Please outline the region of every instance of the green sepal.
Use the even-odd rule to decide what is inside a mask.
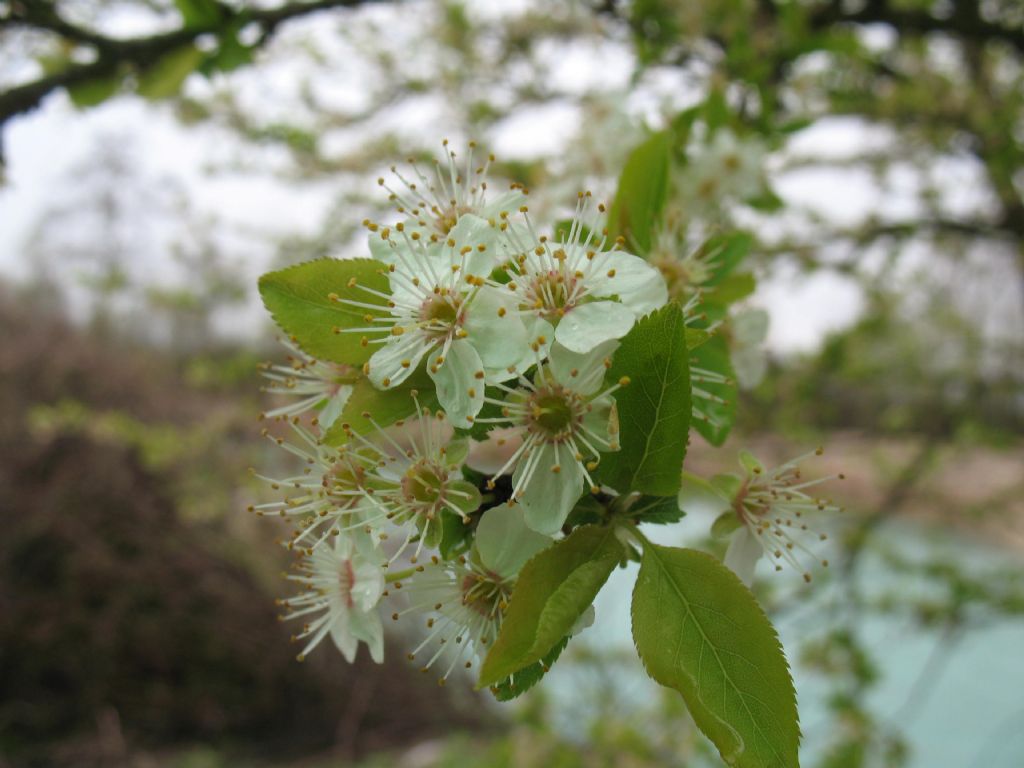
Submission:
[[[471,544],[472,525],[463,522],[462,517],[446,509],[441,511],[441,534],[438,549],[441,556],[444,560],[451,560],[467,552]]]
[[[729,473],[717,474],[711,479],[710,484],[718,494],[727,499],[734,499],[742,488],[743,482],[742,478],[734,474]]]
[[[742,526],[742,524],[734,510],[729,510],[721,513],[712,524],[710,532],[713,537],[721,539],[726,538]]]
[[[467,518],[480,508],[482,498],[479,489],[471,483],[461,480],[455,480],[448,483],[446,489],[449,493],[448,502],[461,512],[463,518]]]

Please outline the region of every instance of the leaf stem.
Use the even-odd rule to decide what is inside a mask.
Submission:
[[[630,522],[626,522],[621,525],[640,545],[643,550],[647,550],[648,548],[653,546],[652,542],[641,532],[638,525]]]

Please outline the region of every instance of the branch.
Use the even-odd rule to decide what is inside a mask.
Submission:
[[[955,2],[955,13],[947,17],[937,17],[926,12],[898,9],[890,6],[888,0],[870,0],[857,11],[845,12],[843,2],[833,2],[810,17],[811,28],[821,29],[837,24],[846,23],[857,24],[886,23],[892,26],[898,34],[917,36],[933,33],[942,33],[957,38],[979,42],[1001,41],[1016,49],[1020,53],[1024,53],[1024,29],[1007,27],[984,20],[977,14],[977,3]]]
[[[109,37],[70,23],[60,17],[52,5],[45,3],[15,3],[9,16],[0,19],[0,28],[18,25],[55,33],[70,41],[95,47],[98,59],[88,63],[71,65],[59,72],[10,89],[0,93],[0,128],[12,117],[37,107],[46,96],[55,90],[99,78],[115,77],[127,67],[143,69],[174,50],[192,43],[202,35],[221,35],[231,28],[253,22],[264,28],[259,42],[264,43],[281,24],[294,18],[332,9],[355,7],[382,0],[317,0],[302,2],[297,0],[275,8],[237,10],[225,5],[219,5],[222,17],[218,22],[184,27],[170,32],[130,39]]]

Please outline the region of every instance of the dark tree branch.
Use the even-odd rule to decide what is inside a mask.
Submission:
[[[823,29],[836,24],[847,23],[854,24],[885,23],[894,27],[899,34],[918,36],[931,33],[943,33],[955,38],[980,42],[999,41],[1012,46],[1020,53],[1024,53],[1024,29],[1008,27],[982,19],[977,13],[977,3],[965,2],[956,2],[954,12],[947,17],[939,17],[926,12],[906,10],[892,7],[887,0],[870,0],[857,11],[844,11],[844,3],[835,1],[813,14],[810,20],[813,29]]]
[[[114,38],[74,25],[61,18],[51,3],[14,3],[9,16],[0,19],[0,27],[23,26],[56,34],[70,41],[94,47],[97,59],[89,63],[73,64],[59,72],[10,89],[0,93],[0,130],[11,117],[34,109],[50,92],[95,79],[117,76],[127,68],[144,69],[165,55],[206,35],[220,35],[239,24],[254,23],[262,27],[261,43],[266,41],[280,25],[292,19],[327,10],[356,7],[381,0],[313,0],[309,2],[290,2],[276,8],[236,10],[221,4],[222,18],[216,23],[184,27],[170,32],[136,38]]]

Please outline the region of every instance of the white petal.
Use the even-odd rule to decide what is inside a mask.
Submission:
[[[748,390],[757,386],[763,379],[767,369],[767,355],[763,347],[740,347],[732,350],[731,359],[738,386],[742,389]]]
[[[664,305],[668,300],[668,292],[664,278],[658,270],[637,256],[623,252],[615,252],[601,262],[600,272],[587,278],[587,286],[591,295],[599,297],[618,297],[618,301],[630,309],[636,317],[640,317]],[[613,275],[608,274],[614,270]]]
[[[388,264],[396,263],[394,248],[389,242],[382,239],[380,232],[370,232],[368,239],[368,244],[370,253],[372,258],[383,263]]]
[[[743,583],[749,586],[753,580],[756,564],[763,552],[763,548],[760,542],[747,526],[743,526],[733,533],[724,558],[724,564],[735,572]]]
[[[550,351],[549,366],[556,381],[583,395],[595,394],[601,387],[606,372],[605,361],[613,355],[619,344],[618,340],[612,339],[597,346],[588,352],[583,354],[571,351],[558,343],[553,344]]]
[[[493,475],[506,466],[509,460],[522,443],[523,435],[523,427],[499,427],[488,431],[486,440],[480,442],[474,441],[465,464],[472,469],[488,475]]]
[[[326,430],[334,423],[341,414],[353,389],[351,385],[341,385],[337,393],[329,398],[324,406],[317,415],[317,418],[321,429]]]
[[[370,357],[368,378],[375,387],[382,389],[395,386],[405,380],[418,366],[423,357],[431,349],[431,344],[423,333],[412,331],[398,337],[391,337]],[[410,364],[406,366],[402,365],[406,360]],[[388,385],[383,384],[386,378]]]
[[[766,339],[770,320],[768,313],[764,309],[754,308],[749,308],[741,311],[732,320],[733,337],[740,345],[753,345],[760,344]]]
[[[476,378],[483,370],[482,361],[471,343],[465,339],[452,342],[441,366],[435,370],[432,366],[428,367],[428,372],[435,384],[438,400],[454,426],[467,426],[469,418],[477,416],[483,404],[484,392],[484,382],[482,377]]]
[[[480,216],[486,219],[499,219],[502,212],[510,214],[517,212],[527,201],[527,197],[520,190],[511,190],[504,193],[485,205],[479,212]]]
[[[343,655],[347,662],[351,663],[354,662],[358,647],[358,640],[350,630],[347,612],[339,614],[332,624],[329,633],[334,644]]]
[[[509,578],[517,574],[522,567],[533,555],[552,544],[551,538],[528,528],[524,519],[524,511],[520,506],[509,507],[505,504],[492,508],[483,514],[476,529],[476,545],[481,561],[485,568],[505,578]]]
[[[373,610],[378,603],[385,588],[385,582],[382,563],[373,563],[357,559],[352,562],[354,583],[351,591],[351,595],[355,609],[365,612]]]
[[[534,450],[533,454],[521,458],[513,475],[513,487],[520,488],[519,483],[532,457],[537,463],[518,499],[524,510],[526,524],[535,531],[550,536],[558,533],[573,507],[583,493],[584,485],[583,470],[567,446],[545,444]],[[556,465],[562,469],[556,473],[551,470]]]
[[[596,612],[594,606],[590,605],[578,618],[570,630],[570,635],[575,636],[579,634],[586,629],[592,626],[596,617]]]
[[[379,615],[376,611],[364,613],[353,611],[350,617],[349,632],[356,639],[366,643],[372,659],[377,663],[383,663],[383,626]]]
[[[583,421],[583,428],[589,433],[587,439],[595,447],[602,451],[619,451],[619,424],[616,404],[612,396],[606,396],[590,401],[591,408],[585,415]]]
[[[451,250],[451,264],[462,264],[462,276],[471,275],[479,277],[488,277],[494,268],[497,257],[496,243],[499,235],[497,228],[486,220],[471,214],[463,214],[448,234],[448,238],[456,243]],[[459,252],[465,247],[471,248],[469,252],[464,255]]]
[[[514,376],[506,369],[519,363],[528,347],[526,328],[515,310],[512,297],[505,297],[495,289],[487,287],[480,290],[473,300],[467,312],[464,327],[468,334],[467,339],[478,352],[488,381],[493,382],[505,381]]]
[[[595,301],[573,308],[562,317],[555,331],[555,340],[571,351],[579,353],[587,353],[606,341],[618,339],[630,331],[637,317],[630,308],[612,301]]]

